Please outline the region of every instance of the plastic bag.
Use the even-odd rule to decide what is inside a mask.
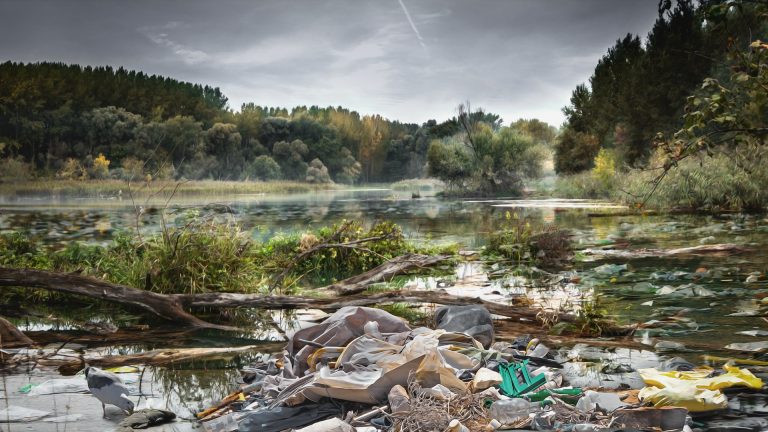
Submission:
[[[698,368],[692,371],[682,372],[675,371],[661,372],[655,369],[643,369],[639,371],[643,379],[648,387],[641,390],[638,396],[641,400],[652,402],[656,407],[667,406],[674,406],[687,408],[690,412],[701,412],[726,408],[728,404],[727,397],[721,393],[720,389],[736,386],[743,386],[759,390],[762,386],[762,380],[756,377],[748,370],[726,365],[724,367],[727,373],[719,376],[709,377],[714,371],[710,368]]]
[[[762,380],[753,375],[749,370],[740,368],[733,366],[725,365],[724,368],[728,373],[713,377],[708,377],[713,373],[713,369],[706,367],[697,368],[692,371],[675,371],[661,372],[656,369],[641,369],[639,371],[646,385],[664,388],[665,387],[677,386],[685,384],[692,384],[699,388],[711,390],[717,390],[737,386],[743,386],[759,390],[762,386]]]

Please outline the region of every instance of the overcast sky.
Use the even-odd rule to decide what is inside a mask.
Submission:
[[[572,88],[588,79],[598,59],[616,39],[629,32],[645,36],[655,21],[657,0],[337,0],[276,1],[184,0],[171,1],[65,0],[0,0],[0,61],[60,61],[70,63],[120,66],[221,88],[235,111],[246,101],[268,106],[341,105],[365,114],[378,113],[392,119],[420,123],[431,118],[440,120],[455,115],[457,105],[465,100],[510,120],[536,117],[558,126],[564,120],[560,108],[568,102]]]

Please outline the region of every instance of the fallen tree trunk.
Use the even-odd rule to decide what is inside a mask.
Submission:
[[[731,255],[752,251],[748,247],[727,243],[724,244],[700,245],[674,249],[607,249],[590,248],[580,251],[584,254],[598,257],[613,258],[623,258],[628,259],[654,257],[673,257],[677,256],[684,257],[694,255]]]
[[[155,350],[126,355],[101,356],[96,354],[86,354],[80,357],[72,357],[56,356],[52,358],[39,357],[31,360],[42,366],[56,367],[64,374],[76,373],[87,365],[108,368],[141,364],[142,365],[160,366],[195,360],[209,360],[230,358],[238,354],[252,351],[277,352],[283,347],[283,343],[274,344],[254,345],[238,347],[216,348],[184,348]]]
[[[214,328],[233,331],[232,327],[218,325],[204,321],[185,311],[180,304],[174,297],[112,283],[96,278],[70,273],[61,273],[31,269],[24,269],[4,268],[0,267],[0,287],[19,287],[44,289],[50,291],[81,295],[106,301],[136,306],[148,311],[162,318],[173,321],[181,325],[202,328]]]
[[[86,276],[27,269],[14,269],[0,268],[0,286],[30,287],[87,296],[101,300],[141,307],[163,318],[191,327],[230,330],[235,328],[206,322],[185,311],[184,307],[226,308],[247,307],[266,309],[283,309],[306,308],[334,311],[345,306],[369,306],[396,303],[421,303],[451,305],[482,304],[493,314],[510,318],[536,320],[541,312],[537,309],[529,307],[524,299],[514,300],[509,304],[486,301],[479,298],[449,295],[443,291],[394,291],[371,294],[360,293],[341,297],[320,298],[316,297],[226,293],[180,294],[164,295],[112,283]],[[376,274],[388,274],[414,267],[415,263],[438,262],[446,257],[426,257],[430,260],[399,261]],[[373,275],[354,277],[355,281],[338,283],[345,289],[352,292],[372,282]],[[559,319],[568,321],[574,319],[568,314],[560,314]]]
[[[372,269],[358,275],[348,278],[324,288],[336,291],[340,295],[350,295],[360,293],[366,289],[371,284],[392,278],[392,277],[403,274],[411,270],[418,268],[428,267],[447,260],[450,257],[445,255],[435,256],[431,256],[416,254],[406,254],[392,259]]]
[[[277,296],[253,294],[211,293],[191,295],[174,295],[179,302],[188,307],[230,308],[241,307],[249,307],[265,309],[291,309],[298,308],[317,309],[327,311],[334,311],[345,306],[367,306],[396,303],[428,303],[444,305],[456,305],[479,304],[483,305],[493,314],[509,318],[536,319],[540,310],[529,307],[524,300],[514,301],[510,304],[505,304],[483,300],[479,298],[458,296],[447,294],[443,291],[391,291],[382,293],[368,294],[358,294],[353,296],[325,298],[298,296]],[[563,314],[561,319],[569,320],[568,315]]]
[[[9,321],[1,317],[0,318],[0,347],[8,347],[29,346],[34,344],[33,340],[27,336]]]

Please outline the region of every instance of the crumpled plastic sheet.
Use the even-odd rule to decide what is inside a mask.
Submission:
[[[89,391],[86,380],[84,376],[80,376],[72,378],[51,379],[32,387],[28,394],[31,396],[70,393],[89,393]]]
[[[680,372],[676,371],[661,372],[656,369],[640,369],[640,374],[648,387],[643,388],[638,395],[640,399],[652,402],[656,407],[667,406],[674,406],[686,408],[692,412],[703,412],[726,408],[728,404],[728,398],[719,390],[735,386],[741,386],[756,389],[762,388],[762,380],[756,377],[748,370],[732,366],[725,365],[726,374],[710,377],[713,371],[711,368],[702,367],[691,371]]]
[[[387,312],[379,309],[364,307],[343,307],[337,311],[320,324],[297,331],[288,343],[286,348],[287,356],[293,363],[288,371],[295,377],[303,376],[308,367],[307,362],[308,357],[318,348],[312,344],[307,344],[301,341],[309,341],[326,347],[330,346],[343,347],[356,338],[365,334],[365,324],[372,321],[378,323],[378,331],[383,334],[408,332],[410,328],[406,321]]]
[[[0,423],[27,422],[35,421],[48,416],[51,414],[50,412],[38,410],[30,408],[12,405],[0,411]]]
[[[257,410],[244,412],[239,418],[238,425],[240,432],[279,432],[287,429],[298,428],[315,423],[326,418],[340,415],[342,411],[340,406],[331,402],[323,403],[310,403],[299,406],[291,407],[261,408]]]
[[[472,337],[482,344],[484,348],[490,347],[494,341],[494,329],[491,315],[485,307],[478,305],[467,305],[463,306],[444,306],[437,309],[435,316],[436,328],[454,332],[464,333]]]
[[[360,307],[344,307],[318,326],[299,330],[288,344],[287,354],[295,360],[292,369],[283,371],[283,375],[264,379],[263,388],[265,392],[278,393],[274,406],[279,404],[298,405],[307,400],[318,401],[325,397],[349,401],[374,404],[386,401],[389,390],[396,385],[407,386],[409,378],[412,374],[423,387],[430,387],[440,384],[456,392],[467,392],[467,385],[457,377],[466,370],[477,371],[482,361],[459,352],[463,348],[482,349],[482,344],[467,334],[421,327],[411,331],[403,321],[382,310]],[[309,370],[305,359],[319,347],[315,345],[344,347],[336,362],[337,368],[318,363],[316,371]],[[311,374],[297,381],[294,376],[298,372]]]

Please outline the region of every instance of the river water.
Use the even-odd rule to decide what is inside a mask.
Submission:
[[[283,196],[251,195],[203,197],[174,197],[170,205],[162,197],[136,202],[112,197],[101,199],[0,198],[0,232],[22,231],[54,246],[72,241],[107,243],[118,231],[139,229],[144,233],[159,231],[161,213],[172,223],[175,217],[189,211],[213,211],[239,222],[259,240],[280,232],[301,231],[351,218],[369,223],[384,219],[399,223],[411,241],[457,243],[474,251],[486,244],[488,233],[502,224],[507,211],[540,226],[551,224],[570,231],[576,249],[664,250],[708,244],[733,243],[747,249],[744,253],[630,257],[620,256],[607,257],[578,252],[574,267],[554,277],[559,283],[533,288],[519,277],[497,272],[489,281],[487,269],[474,264],[460,268],[450,284],[454,293],[475,289],[501,299],[514,295],[526,295],[549,307],[573,309],[587,302],[624,324],[642,324],[635,334],[636,341],[647,345],[647,351],[681,356],[697,364],[702,354],[746,356],[724,348],[730,343],[768,340],[737,332],[768,329],[763,317],[763,300],[768,294],[764,273],[768,264],[768,224],[764,216],[740,215],[607,216],[623,210],[608,204],[568,200],[449,200],[426,196],[413,200],[411,194],[384,189],[322,192]],[[142,386],[141,392],[150,395],[143,404],[170,408],[186,419],[236,387],[239,366],[247,364],[258,352],[228,360],[179,365],[172,368],[147,368],[151,391]],[[97,348],[104,352],[121,353],[172,346],[231,346],[281,340],[281,332],[263,324],[264,312],[240,312],[255,325],[234,336],[203,331],[183,340]],[[31,304],[25,317],[4,309],[24,331],[52,329],[72,331],[71,321],[94,319],[132,325],[143,323],[143,318],[104,310],[39,311]],[[5,398],[23,404],[26,396],[18,392],[18,387],[50,378],[50,372],[31,371],[25,374],[7,377]],[[266,316],[289,334],[297,326],[311,319],[291,312]],[[88,428],[81,422],[77,430],[100,430],[117,420],[102,421],[100,414],[87,409]],[[61,424],[39,424],[36,430],[64,430]],[[94,401],[70,398],[67,403],[76,406]],[[418,279],[415,284],[436,284]]]

